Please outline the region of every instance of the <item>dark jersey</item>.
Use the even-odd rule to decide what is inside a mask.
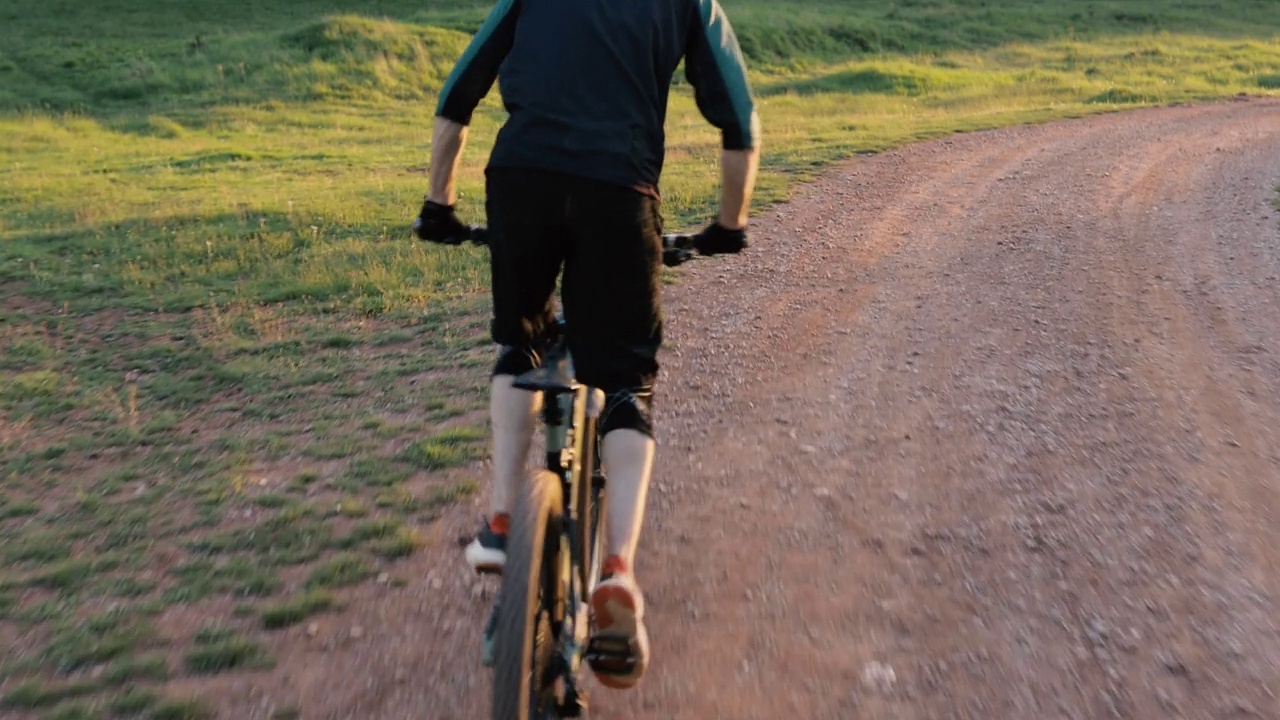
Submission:
[[[682,59],[700,111],[722,134],[724,149],[755,148],[760,128],[739,45],[726,16],[716,0],[499,0],[444,84],[436,114],[467,126],[476,107],[497,80],[509,118],[498,134],[488,166],[557,171],[656,193],[664,157],[664,126],[670,83]]]

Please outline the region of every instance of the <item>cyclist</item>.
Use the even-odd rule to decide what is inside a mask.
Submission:
[[[747,246],[748,209],[758,165],[759,123],[738,42],[718,0],[499,0],[446,80],[435,111],[428,192],[414,230],[421,239],[448,244],[462,243],[469,231],[455,216],[455,176],[473,112],[497,78],[508,117],[498,134],[486,168],[486,207],[492,279],[492,339],[502,347],[492,375],[491,397],[493,476],[489,516],[465,556],[477,571],[500,572],[505,560],[506,537],[539,409],[540,396],[512,387],[514,377],[537,366],[554,322],[552,301],[557,277],[563,265],[562,297],[568,344],[579,380],[606,393],[600,422],[602,463],[609,478],[603,577],[590,598],[595,637],[621,639],[632,649],[634,670],[621,674],[596,673],[601,684],[618,689],[633,687],[647,669],[649,652],[641,592],[632,572],[654,454],[651,407],[662,328],[659,291],[662,250],[659,182],[664,156],[664,125],[670,84],[682,59],[701,114],[722,132],[720,215],[695,237],[695,248],[703,254],[738,252]]]

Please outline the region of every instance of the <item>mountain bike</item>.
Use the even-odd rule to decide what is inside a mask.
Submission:
[[[607,482],[600,460],[597,420],[604,406],[604,392],[577,382],[566,342],[564,321],[558,318],[553,339],[541,366],[518,377],[513,386],[543,394],[541,417],[545,432],[545,466],[528,477],[512,516],[500,589],[484,629],[483,662],[493,669],[492,719],[497,720],[544,720],[583,717],[589,701],[580,681],[583,660],[599,671],[624,672],[633,658],[629,650],[606,638],[591,639],[588,600],[601,575]],[[692,235],[663,235],[663,263],[671,267],[696,257]],[[486,245],[484,228],[472,228],[471,242]]]

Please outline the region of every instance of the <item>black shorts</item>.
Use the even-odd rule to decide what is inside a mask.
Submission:
[[[569,347],[579,381],[610,393],[651,389],[658,370],[657,353],[662,341],[661,287],[662,225],[658,199],[629,188],[548,171],[490,168],[487,172],[487,212],[491,261],[493,303],[492,340],[511,349],[533,353],[544,344],[554,321],[553,299],[558,275],[563,267],[561,294]]]

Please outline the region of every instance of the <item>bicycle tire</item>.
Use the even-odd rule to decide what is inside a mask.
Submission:
[[[554,698],[543,697],[552,687],[542,687],[542,678],[533,678],[540,665],[543,674],[555,651],[555,636],[559,630],[557,613],[563,613],[563,580],[560,576],[560,537],[564,499],[559,477],[546,470],[531,475],[513,516],[503,574],[496,632],[492,708],[492,720],[541,720],[558,717]]]
[[[589,493],[592,499],[589,516],[587,555],[583,562],[585,579],[583,585],[585,592],[589,594],[594,587],[599,581],[602,573],[605,556],[605,543],[607,519],[606,491],[602,488],[599,493]]]
[[[604,511],[604,489],[597,492],[594,486],[594,476],[599,466],[597,425],[594,419],[588,418],[583,429],[585,435],[582,447],[582,476],[576,485],[579,532],[578,566],[583,592],[589,593],[599,578],[603,563]]]

